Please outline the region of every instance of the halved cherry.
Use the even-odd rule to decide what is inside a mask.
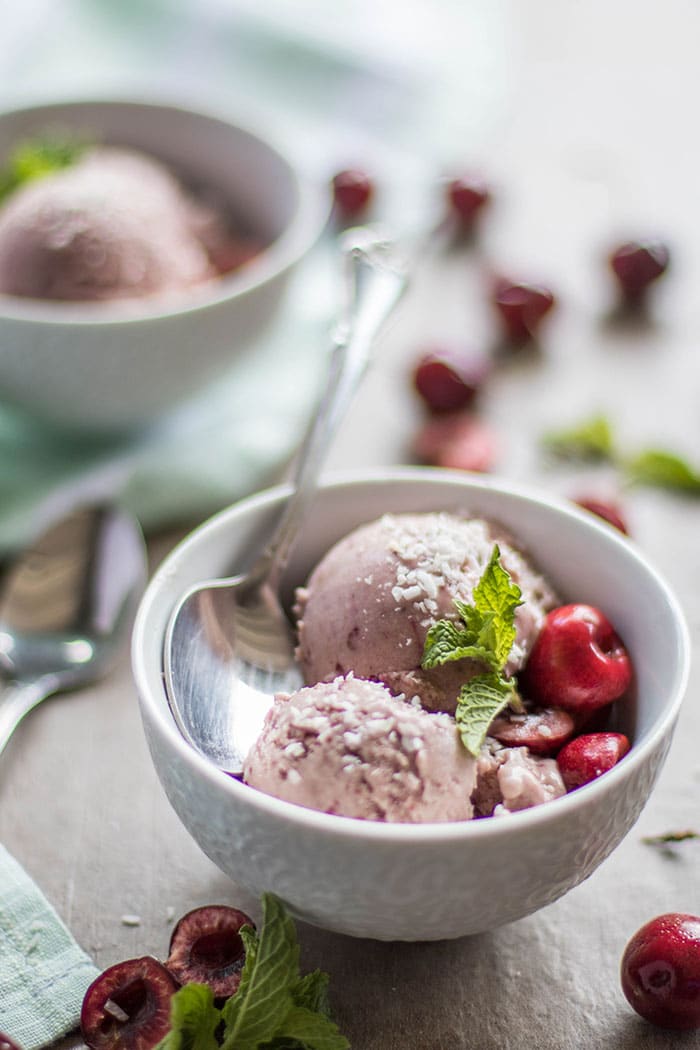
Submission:
[[[88,988],[83,1001],[80,1022],[82,1036],[90,1050],[152,1050],[170,1029],[170,999],[179,986],[166,968],[153,957],[146,956],[123,961],[105,970]]]
[[[507,712],[494,719],[489,728],[489,736],[493,737],[506,747],[527,746],[532,753],[540,755],[553,755],[574,735],[575,723],[573,717],[565,711],[554,708],[541,708],[525,713]]]
[[[241,926],[247,925],[254,928],[254,923],[245,913],[233,907],[222,905],[209,905],[192,910],[179,920],[172,933],[168,958],[165,965],[169,972],[182,984],[190,982],[208,984],[217,999],[232,996],[238,988],[245,959],[245,948],[240,933]]]

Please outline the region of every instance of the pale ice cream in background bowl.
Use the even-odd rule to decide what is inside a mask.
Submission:
[[[171,171],[149,155],[124,148],[88,145],[78,150],[74,163],[19,185],[0,205],[0,294],[47,300],[90,301],[119,300],[157,296],[180,297],[221,275],[218,260],[252,257],[264,244],[235,235],[226,214],[189,194]]]
[[[109,100],[51,103],[0,113],[0,168],[5,168],[19,144],[44,139],[83,142],[87,147],[75,164],[13,190],[0,205],[0,400],[61,431],[109,435],[147,428],[226,377],[235,362],[253,355],[284,307],[289,283],[322,231],[329,209],[328,192],[303,171],[302,161],[287,144],[279,146],[261,129],[253,132],[227,114],[198,112],[172,103]]]
[[[535,912],[590,876],[633,826],[650,794],[670,746],[689,671],[689,638],[683,615],[665,581],[631,541],[569,504],[509,482],[438,470],[398,469],[344,475],[323,483],[283,580],[283,598],[291,612],[297,588],[306,584],[329,551],[357,528],[389,515],[466,512],[470,518],[497,523],[549,583],[559,601],[576,600],[603,608],[625,641],[635,668],[634,696],[622,728],[632,741],[632,749],[618,765],[594,782],[560,797],[545,769],[517,748],[490,745],[477,761],[457,751],[451,716],[419,710],[410,698],[393,697],[383,682],[358,686],[348,674],[311,688],[291,701],[279,699],[269,718],[270,732],[282,747],[260,755],[259,773],[268,783],[288,779],[307,753],[334,809],[341,797],[326,779],[354,778],[355,816],[309,808],[304,798],[283,799],[225,774],[183,740],[171,715],[162,679],[164,637],[171,611],[185,590],[201,581],[241,571],[273,527],[290,490],[282,486],[240,502],[204,524],[174,550],[153,577],[141,604],[133,636],[132,661],[147,739],[157,774],[178,816],[209,858],[239,885],[257,896],[266,889],[281,895],[296,917],[350,935],[390,940],[439,939],[483,931]],[[426,726],[450,725],[449,746],[430,788],[455,784],[460,805],[521,811],[485,819],[386,819],[395,802],[389,774],[416,788],[435,776],[428,753],[419,768],[412,747],[435,736]],[[381,741],[364,735],[367,710],[375,710],[385,732]],[[379,764],[383,788],[374,795],[366,778]],[[366,816],[382,797],[386,801],[385,820]],[[475,777],[481,780],[481,793],[467,795]],[[278,759],[276,769],[267,766],[272,753]],[[320,753],[321,737],[331,747]]]

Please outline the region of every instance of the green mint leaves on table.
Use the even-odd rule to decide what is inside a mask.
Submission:
[[[630,456],[625,456],[618,450],[611,423],[603,415],[596,415],[570,428],[545,433],[541,439],[544,449],[556,458],[572,461],[593,461],[606,462],[617,467],[628,484],[664,488],[687,494],[700,494],[700,473],[680,456],[669,450],[650,448]]]
[[[24,141],[18,144],[7,159],[4,167],[0,169],[0,202],[22,185],[73,165],[85,151],[87,144],[67,139],[55,139],[47,137]]]
[[[278,898],[269,893],[263,895],[263,919],[260,933],[245,925],[240,931],[247,951],[239,988],[220,1009],[215,1006],[211,989],[201,984],[187,984],[177,991],[171,1001],[171,1030],[156,1050],[347,1050],[350,1044],[330,1018],[328,999],[328,975],[318,970],[304,976],[299,975],[299,948],[294,924]]]
[[[508,705],[521,706],[514,681],[502,674],[517,634],[514,621],[516,609],[522,604],[521,590],[500,563],[500,550],[495,544],[490,560],[473,592],[471,605],[455,599],[454,604],[463,624],[448,620],[439,620],[429,629],[425,643],[422,664],[423,669],[431,669],[449,662],[465,659],[475,660],[486,665],[487,670],[466,682],[460,690],[455,717],[463,744],[475,758],[478,754],[492,720]]]

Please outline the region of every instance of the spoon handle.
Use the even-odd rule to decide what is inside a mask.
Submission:
[[[402,295],[407,283],[406,267],[393,244],[367,227],[347,231],[342,243],[346,264],[347,294],[345,314],[334,332],[330,364],[325,386],[299,452],[292,491],[282,516],[266,549],[253,568],[251,575],[258,579],[265,577],[272,590],[276,590],[301,522],[315,493],[318,476],[329,445],[368,367],[374,342]]]
[[[0,756],[16,728],[25,715],[31,711],[35,706],[56,690],[57,685],[55,676],[47,674],[35,680],[19,682],[13,682],[7,685],[0,694]]]

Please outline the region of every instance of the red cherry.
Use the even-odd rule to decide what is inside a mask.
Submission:
[[[700,917],[682,913],[667,913],[654,918],[639,929],[630,940],[624,951],[621,963],[621,982],[623,993],[634,1010],[647,1021],[660,1027],[677,1030],[690,1030],[700,1027]]]
[[[632,670],[630,658],[611,624],[599,609],[585,604],[571,604],[554,609],[548,613],[531,652],[522,676],[525,693],[542,705],[559,707],[572,713],[589,714],[621,697],[631,682]]]
[[[427,352],[420,358],[414,370],[413,377],[414,386],[431,412],[444,412],[469,407],[473,404],[489,373],[489,367],[486,361],[459,349],[446,346]]]
[[[490,427],[474,417],[462,412],[435,416],[425,422],[416,435],[413,446],[414,455],[421,462],[450,469],[486,472],[492,470],[496,455],[496,439]]]
[[[464,231],[471,229],[477,216],[491,200],[491,195],[488,187],[483,179],[476,175],[464,174],[449,181],[447,189],[447,200],[450,211]]]
[[[601,500],[594,497],[581,497],[574,500],[577,505],[604,520],[623,533],[628,535],[629,531],[620,509],[616,504],[606,500]]]
[[[613,732],[597,732],[578,736],[564,746],[557,757],[557,763],[568,792],[595,780],[604,773],[613,768],[630,749],[630,743],[627,737],[622,734]]]
[[[495,307],[500,317],[506,338],[510,343],[519,344],[532,340],[536,335],[545,316],[555,306],[555,298],[551,290],[543,285],[512,282],[505,279],[501,279],[496,282],[492,298]]]
[[[166,968],[154,958],[147,956],[122,962],[105,970],[87,989],[82,1006],[80,1023],[82,1036],[90,1050],[152,1050],[170,1029],[170,999],[179,986]]]
[[[8,1036],[0,1032],[0,1050],[21,1050],[18,1044]]]
[[[670,261],[670,253],[668,247],[659,240],[649,240],[645,241],[631,241],[621,245],[612,252],[609,258],[609,264],[618,282],[621,293],[625,301],[630,304],[638,303],[645,295],[649,286],[667,271]]]
[[[523,714],[508,712],[497,717],[489,726],[489,736],[493,737],[506,747],[527,746],[532,753],[540,755],[550,755],[556,753],[572,736],[575,730],[574,719],[565,711],[553,708],[542,708]]]
[[[166,968],[181,985],[191,982],[208,984],[217,998],[225,998],[234,994],[240,983],[241,973],[245,960],[245,949],[240,933],[241,926],[248,925],[254,928],[254,922],[244,913],[232,907],[221,905],[208,905],[189,912],[178,921],[172,933]]]
[[[367,174],[358,169],[347,169],[337,173],[332,180],[333,196],[336,212],[342,221],[354,220],[363,214],[367,209],[374,193],[373,182]]]

